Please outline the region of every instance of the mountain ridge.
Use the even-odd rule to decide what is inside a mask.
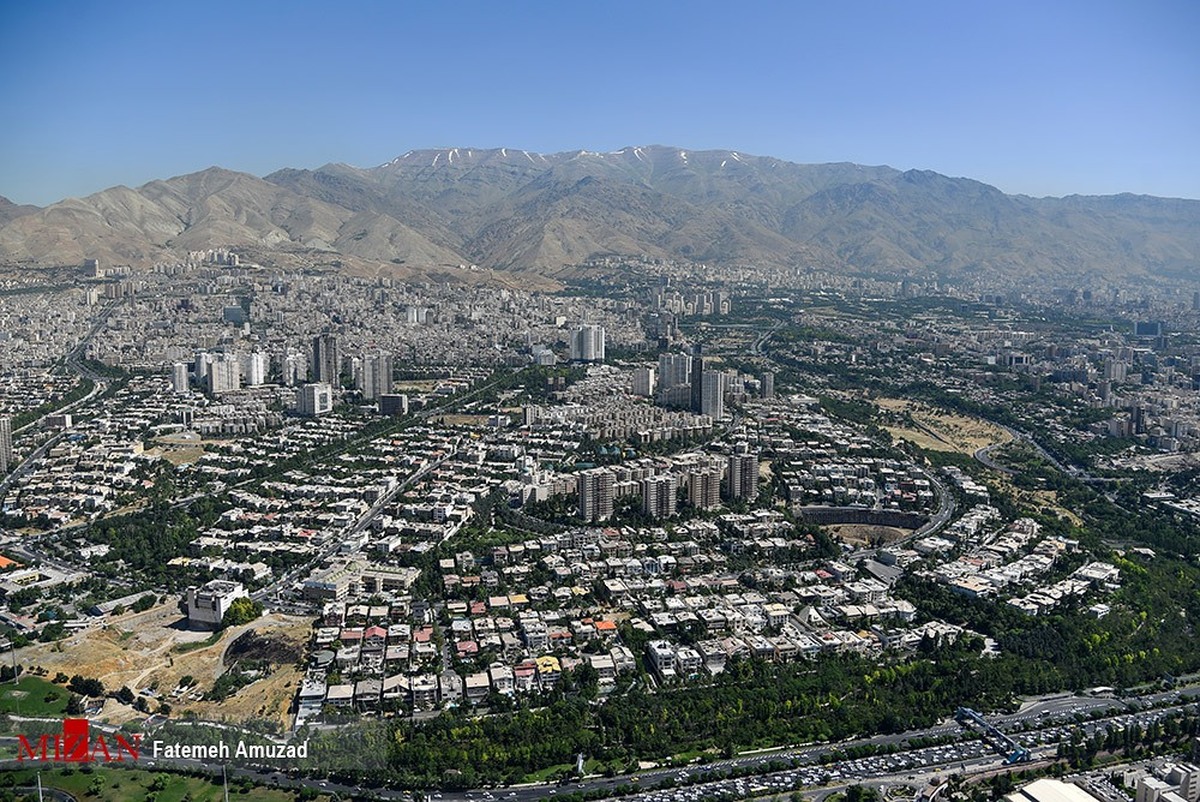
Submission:
[[[729,265],[751,263],[789,267],[819,267],[836,271],[955,277],[997,273],[1013,278],[1089,273],[1110,278],[1146,276],[1195,277],[1200,271],[1200,201],[1124,193],[1105,196],[1071,195],[1062,198],[1009,195],[983,182],[936,173],[841,162],[808,165],[731,150],[700,150],[650,144],[605,152],[582,150],[546,154],[511,148],[434,148],[411,150],[372,168],[332,162],[315,169],[284,168],[262,177],[216,167],[131,188],[119,186],[38,209],[0,202],[0,259],[37,263],[74,263],[88,256],[143,266],[203,247],[243,247],[283,254],[298,264],[343,257],[363,266],[454,267],[461,264],[553,276],[599,255],[637,255]]]

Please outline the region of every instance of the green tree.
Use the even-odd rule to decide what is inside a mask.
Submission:
[[[236,626],[248,623],[260,617],[263,611],[262,604],[247,597],[243,597],[233,601],[222,619],[222,627]]]

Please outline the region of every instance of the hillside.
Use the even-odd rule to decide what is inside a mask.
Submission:
[[[581,151],[543,155],[509,148],[413,150],[372,169],[333,163],[315,170],[285,169],[262,178],[215,168],[130,189],[122,186],[39,209],[0,202],[0,259],[66,265],[89,256],[142,267],[191,249],[234,246],[316,260],[344,257],[363,270],[398,265],[417,270],[436,270],[466,262],[500,270],[550,275],[599,255],[636,254],[720,264],[753,263],[893,275],[1047,277],[1080,275],[1194,277],[1200,274],[1200,201],[1133,196],[1034,198],[1007,195],[984,183],[922,171],[840,164],[804,165],[732,151],[692,151],[651,145],[604,153]]]

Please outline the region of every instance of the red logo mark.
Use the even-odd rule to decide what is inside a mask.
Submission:
[[[43,762],[56,761],[77,763],[100,762],[123,762],[127,759],[136,761],[140,755],[141,734],[132,734],[129,739],[118,733],[107,735],[98,733],[92,738],[88,719],[64,719],[62,733],[53,735],[41,735],[34,744],[24,735],[18,735],[18,761],[28,760]]]

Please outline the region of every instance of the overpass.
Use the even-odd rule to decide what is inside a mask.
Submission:
[[[1000,754],[1005,756],[1005,765],[1023,762],[1027,762],[1032,758],[1029,750],[1018,743],[989,722],[979,713],[971,708],[959,707],[955,714],[956,720],[965,727],[969,724],[974,724],[980,729],[984,737]]]

